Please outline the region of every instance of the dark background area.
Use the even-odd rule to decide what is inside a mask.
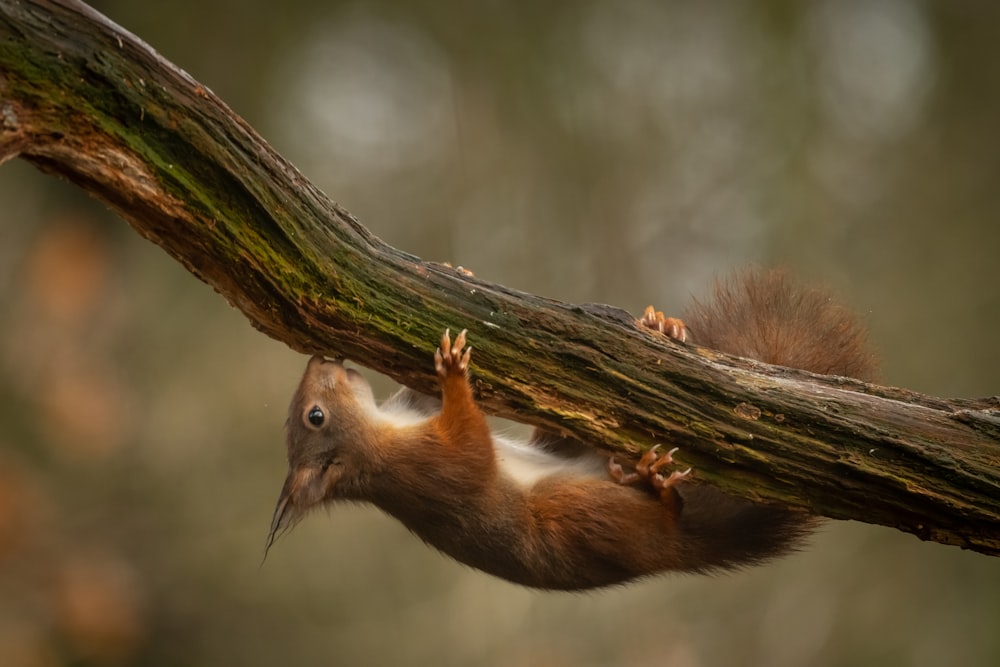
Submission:
[[[1000,273],[1000,5],[938,2],[688,3],[648,0],[569,2],[99,2],[95,6],[216,92],[308,177],[385,241],[420,257],[470,266],[482,278],[568,302],[607,302],[638,312],[649,302],[676,313],[715,276],[749,262],[785,265],[804,279],[830,284],[866,317],[883,358],[885,383],[943,396],[983,396],[999,392]],[[769,566],[718,577],[665,576],[593,595],[549,594],[520,589],[446,560],[372,508],[345,506],[312,517],[278,543],[261,568],[263,542],[285,469],[282,421],[305,358],[253,330],[240,313],[84,193],[15,161],[0,168],[0,658],[3,665],[332,665],[814,665],[996,665],[1000,658],[1000,561],[862,523],[829,523],[802,553]]]

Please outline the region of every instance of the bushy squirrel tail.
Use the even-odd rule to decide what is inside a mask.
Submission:
[[[857,314],[843,305],[827,290],[821,287],[798,285],[783,270],[752,267],[717,281],[710,300],[693,302],[684,319],[694,342],[701,346],[774,364],[807,370],[819,374],[846,376],[869,381],[878,376],[877,358],[869,346],[867,331]]]

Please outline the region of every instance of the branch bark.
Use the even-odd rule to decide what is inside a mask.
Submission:
[[[606,306],[570,305],[507,289],[395,250],[372,236],[347,212],[325,197],[214,95],[138,39],[83,4],[69,0],[0,0],[0,163],[18,155],[45,172],[63,176],[110,205],[142,235],[155,242],[244,313],[256,328],[299,351],[348,357],[423,392],[435,392],[430,357],[441,329],[468,328],[475,349],[474,382],[481,404],[494,413],[571,434],[632,456],[656,442],[681,446],[683,463],[695,466],[699,478],[739,495],[796,504],[827,516],[893,526],[924,538],[1000,556],[1000,398],[952,400],[766,365],[677,344],[637,329],[628,313]]]

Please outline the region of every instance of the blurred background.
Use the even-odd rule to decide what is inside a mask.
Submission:
[[[1000,4],[873,1],[687,3],[652,0],[545,2],[256,1],[212,0],[141,3],[107,0],[93,4],[216,92],[313,181],[387,242],[424,258],[471,266],[481,278],[569,302],[607,302],[637,312],[649,302],[676,312],[718,274],[749,262],[786,265],[806,280],[828,283],[868,318],[888,383],[942,396],[979,396],[1000,393],[1000,224]],[[6,666],[93,665],[726,665],[1000,665],[1000,561],[865,524],[832,523],[813,539],[809,550],[764,568],[713,578],[666,576],[587,596],[534,592],[490,578],[439,556],[372,508],[339,507],[312,517],[278,543],[261,567],[264,539],[285,469],[282,424],[305,358],[260,334],[219,296],[85,194],[14,160],[0,170],[0,662]]]

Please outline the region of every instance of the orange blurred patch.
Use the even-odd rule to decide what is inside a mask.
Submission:
[[[46,522],[43,517],[50,505],[49,500],[26,471],[7,458],[0,458],[0,561],[10,554],[23,548],[32,541],[33,533],[37,533]]]
[[[3,664],[12,667],[58,667],[66,663],[57,654],[50,639],[39,625],[24,621],[9,621],[0,628],[0,654],[3,658]]]
[[[106,242],[86,220],[72,219],[53,224],[44,230],[27,256],[26,265],[27,288],[35,305],[48,316],[67,324],[73,324],[85,318],[99,306],[108,286],[110,253]]]
[[[117,664],[129,662],[143,642],[147,632],[143,612],[142,596],[136,574],[128,564],[111,555],[92,555],[78,556],[64,564],[57,580],[56,596],[57,622],[61,631],[79,655],[102,663]]]
[[[46,437],[64,453],[87,458],[98,458],[110,455],[123,441],[127,419],[125,403],[120,385],[107,372],[96,369],[64,366],[47,369],[51,380],[42,384],[46,388],[40,393],[39,400]]]

